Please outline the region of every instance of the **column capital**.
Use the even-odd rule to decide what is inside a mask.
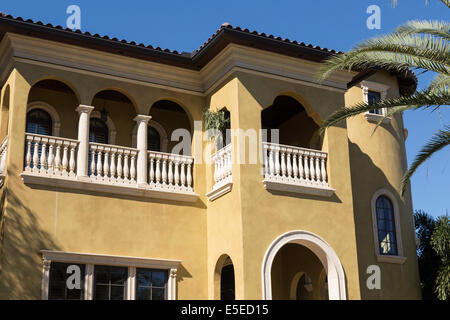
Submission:
[[[80,105],[76,108],[76,112],[77,110],[81,115],[81,113],[85,113],[90,114],[95,107],[86,105]]]
[[[147,124],[150,119],[152,118],[151,116],[143,115],[137,115],[133,120],[139,123],[141,122],[145,122]]]

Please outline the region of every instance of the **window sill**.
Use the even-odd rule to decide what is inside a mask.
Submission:
[[[383,120],[384,116],[383,115],[375,114],[367,112],[363,114],[364,115],[367,121],[377,123],[382,119],[383,119],[382,123],[385,124],[389,124],[391,120],[390,116],[384,119]]]
[[[377,254],[376,256],[377,258],[377,262],[399,264],[404,264],[407,258],[403,256],[384,255]]]

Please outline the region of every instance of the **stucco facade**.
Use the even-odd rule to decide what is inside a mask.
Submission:
[[[264,157],[260,159],[263,147],[257,135],[257,143],[252,145],[250,131],[262,129],[261,112],[270,107],[278,96],[290,97],[300,104],[306,118],[319,127],[330,114],[343,105],[350,106],[365,99],[361,84],[346,88],[357,72],[339,72],[321,85],[313,79],[320,63],[231,42],[215,54],[209,62],[197,70],[105,52],[68,43],[7,32],[0,43],[1,116],[0,139],[7,138],[3,184],[1,190],[0,299],[42,299],[48,294],[48,262],[59,254],[69,260],[81,256],[80,262],[112,264],[117,261],[133,270],[141,265],[169,270],[168,297],[176,299],[220,299],[221,267],[227,257],[234,266],[235,299],[295,298],[296,283],[302,273],[307,273],[312,282],[311,299],[421,299],[410,191],[403,197],[398,193],[401,177],[406,168],[405,132],[401,115],[397,115],[372,134],[375,124],[362,115],[330,128],[320,140],[320,155],[311,156],[316,178],[324,187],[295,188],[289,185],[286,190],[273,190],[263,183]],[[51,106],[59,118],[60,126],[58,137],[78,141],[76,153],[81,151],[79,106],[94,106],[91,117],[105,109],[115,132],[112,145],[137,149],[136,179],[143,178],[139,163],[142,152],[139,138],[148,137],[136,127],[135,116],[148,116],[164,128],[168,137],[167,156],[177,143],[170,139],[175,129],[184,127],[191,135],[192,176],[181,170],[183,192],[175,188],[154,192],[151,184],[127,186],[78,179],[79,157],[73,173],[67,180],[50,178],[48,173],[27,173],[27,109],[38,104]],[[228,188],[213,199],[207,196],[215,187],[217,168],[211,157],[216,151],[213,143],[206,138],[202,122],[204,108],[216,111],[225,107],[230,113],[230,129],[236,134],[233,138]],[[396,209],[399,254],[387,258],[377,253],[372,203],[374,194],[386,189]],[[386,72],[377,72],[363,81],[388,86],[387,97],[400,95],[397,77]],[[366,285],[368,265],[378,265],[381,270],[381,290],[369,290]],[[313,136],[312,125],[298,126],[293,122],[281,128],[285,136],[304,135]],[[180,107],[165,110],[152,108],[159,101],[170,101]],[[190,162],[181,162],[182,170],[190,170]],[[292,180],[291,154],[287,166]],[[309,145],[295,145],[310,153]],[[256,163],[251,160],[256,145]],[[323,153],[325,166],[319,167]]]

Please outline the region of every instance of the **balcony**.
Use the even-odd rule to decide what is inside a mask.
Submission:
[[[214,164],[214,185],[212,190],[207,195],[210,201],[212,201],[231,191],[232,187],[232,144],[228,144],[227,146],[221,149],[212,156],[212,160]]]
[[[335,190],[329,187],[327,180],[327,170],[326,165],[327,153],[321,151],[273,143],[263,142],[264,162],[264,176],[263,183],[266,189],[271,191],[295,193],[312,195],[328,197],[332,196]]]
[[[192,169],[193,161],[192,157],[159,152],[146,151],[145,158],[149,162],[143,166],[149,168],[143,183],[138,183],[138,173],[143,171],[138,163],[139,149],[119,146],[95,143],[89,143],[90,160],[88,174],[84,176],[79,175],[77,155],[80,150],[80,141],[57,137],[26,133],[25,144],[25,169],[21,175],[24,182],[30,185],[40,185],[79,190],[127,195],[137,197],[146,197],[180,201],[194,202],[199,197],[194,192],[193,188]]]

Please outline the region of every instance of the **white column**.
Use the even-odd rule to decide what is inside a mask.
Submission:
[[[138,186],[147,184],[147,130],[148,122],[151,118],[151,116],[141,115],[137,115],[134,119],[137,123],[137,144],[136,146],[138,150],[137,165],[137,182]]]
[[[77,172],[77,179],[88,179],[88,163],[89,141],[89,134],[90,114],[95,107],[85,105],[81,105],[75,110],[79,112],[78,137],[79,143],[77,155],[77,160],[76,164]]]

